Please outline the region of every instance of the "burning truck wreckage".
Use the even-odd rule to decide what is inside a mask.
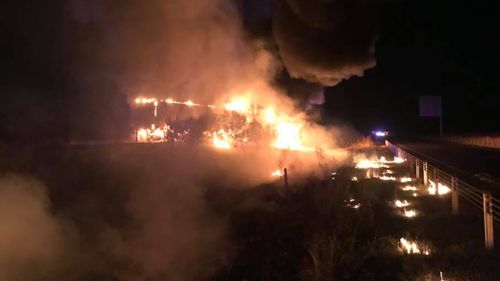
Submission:
[[[334,130],[319,125],[310,120],[307,114],[296,109],[291,100],[285,97],[279,97],[282,103],[268,104],[263,104],[261,99],[254,98],[249,91],[244,94],[230,98],[222,102],[211,104],[202,104],[191,100],[181,101],[170,98],[158,98],[141,96],[133,99],[134,115],[133,124],[135,128],[131,141],[138,143],[158,143],[192,145],[208,147],[220,151],[244,151],[251,153],[260,150],[269,150],[274,151],[277,158],[277,166],[271,176],[282,176],[282,170],[292,161],[299,161],[302,169],[310,170],[310,163],[324,167],[330,163],[338,163],[346,158],[347,152],[336,145],[336,136]]]
[[[204,105],[196,103],[190,100],[181,102],[172,99],[136,98],[134,103],[138,106],[152,107],[154,119],[150,126],[135,129],[135,142],[181,142],[196,143],[204,139],[217,148],[224,149],[238,148],[247,145],[269,145],[275,148],[302,151],[316,151],[315,147],[307,146],[304,142],[305,138],[304,121],[302,116],[289,116],[276,111],[273,107],[266,108],[252,104],[249,98],[243,97],[234,99],[222,105]],[[204,111],[205,118],[181,120],[175,120],[182,111],[191,110],[194,106]],[[206,126],[200,130],[197,128]]]

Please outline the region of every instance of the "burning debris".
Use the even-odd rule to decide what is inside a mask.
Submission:
[[[378,163],[375,161],[365,159],[363,160],[359,160],[361,161],[357,162],[355,167],[358,169],[378,169],[384,167],[388,167]]]
[[[383,156],[381,156],[379,160],[380,163],[391,164],[400,164],[405,162],[407,160],[397,156],[391,161],[392,160],[388,160]]]
[[[380,176],[379,179],[385,181],[396,181],[396,178],[391,176]]]
[[[418,197],[418,193],[416,191],[419,189],[415,186],[410,185],[406,185],[402,187],[401,186],[401,190],[406,191],[413,191],[412,194],[413,197]]]
[[[395,156],[393,160],[388,160],[383,156],[377,159],[378,158],[372,158],[368,159],[362,155],[359,155],[354,157],[354,161],[356,169],[374,169],[389,168],[389,164],[400,164],[406,161],[406,160],[402,158],[396,157]],[[392,174],[395,173],[391,170],[387,170],[383,172],[388,174]]]
[[[396,157],[392,160],[387,160],[384,156],[378,157],[380,158],[375,157],[367,158],[364,154],[359,154],[354,157],[355,168],[358,169],[366,170],[366,178],[377,178],[384,181],[399,181],[404,183],[409,182],[414,180],[408,177],[404,177],[398,178],[394,176],[394,171],[388,168],[392,167],[390,166],[398,165],[405,162],[406,160],[402,158]]]
[[[411,218],[416,217],[417,215],[417,214],[416,210],[412,209],[408,209],[404,208],[402,213],[404,217]]]
[[[236,137],[235,133],[231,132],[227,132],[223,129],[220,129],[220,130],[216,132],[212,132],[212,143],[214,147],[222,149],[230,149],[234,146]]]
[[[169,126],[168,125],[164,125],[160,127],[156,127],[153,123],[150,128],[139,128],[136,132],[136,142],[163,142],[167,141],[167,136],[170,131],[171,131]]]
[[[400,201],[402,200],[398,200],[400,199],[394,201],[394,206],[398,208],[401,208],[409,206],[411,204],[406,200]]]

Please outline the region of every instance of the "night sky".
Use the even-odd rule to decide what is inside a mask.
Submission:
[[[418,117],[418,97],[426,95],[442,95],[443,103],[444,133],[479,133],[498,132],[500,128],[500,81],[498,77],[500,66],[500,39],[497,35],[500,22],[498,15],[498,1],[389,1],[382,5],[380,17],[379,36],[376,49],[377,66],[367,71],[363,78],[353,78],[327,90],[327,112],[353,125],[360,130],[368,130],[378,127],[385,128],[401,134],[437,133],[437,119]]]
[[[437,121],[418,118],[418,97],[422,95],[443,95],[444,133],[475,133],[498,132],[500,128],[500,81],[498,77],[500,66],[500,41],[497,30],[500,25],[498,2],[490,0],[476,1],[427,0],[419,1],[398,0],[394,1],[383,1],[377,5],[377,19],[373,26],[376,31],[376,67],[367,70],[363,77],[354,77],[326,90],[326,102],[321,109],[326,123],[351,125],[364,134],[376,127],[385,128],[400,134],[437,133]],[[80,138],[122,137],[128,133],[129,110],[123,90],[116,86],[112,73],[126,67],[116,62],[111,70],[103,60],[85,60],[99,52],[95,47],[113,39],[114,31],[96,33],[97,26],[75,22],[66,1],[8,1],[3,1],[0,16],[0,140],[23,141]],[[254,5],[242,1],[242,13],[249,32],[255,36],[269,37],[272,26],[269,18],[274,11],[267,0]],[[282,79],[283,86],[310,84]],[[91,14],[79,19],[84,21],[92,18]],[[153,32],[143,36],[155,36]]]

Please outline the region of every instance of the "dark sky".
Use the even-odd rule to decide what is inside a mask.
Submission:
[[[377,66],[367,71],[363,78],[353,78],[327,90],[326,108],[328,113],[352,124],[360,130],[369,130],[379,127],[402,133],[437,133],[437,120],[418,117],[418,97],[422,95],[441,95],[443,100],[444,131],[449,133],[472,132],[498,132],[500,128],[500,81],[498,76],[500,69],[500,40],[497,35],[500,24],[498,1],[479,1],[402,1],[387,1],[382,5],[379,24],[379,36],[376,49]]]
[[[498,132],[500,128],[500,81],[498,77],[500,65],[498,28],[500,24],[498,2],[490,0],[475,1],[429,0],[385,0],[378,7],[376,56],[377,66],[367,71],[363,77],[350,79],[328,89],[323,111],[329,121],[351,124],[363,133],[375,127],[384,127],[399,133],[434,132],[435,121],[418,118],[418,95],[443,95],[444,126],[446,132]],[[96,63],[89,65],[82,58],[96,54],[100,50],[91,48],[113,39],[113,31],[96,33],[92,24],[81,25],[73,20],[66,1],[21,1],[7,0],[2,2],[0,17],[0,139],[12,140],[64,138],[85,136],[114,137],[125,134],[128,129],[128,108],[125,95],[117,87],[107,70]],[[271,26],[267,20],[272,11],[265,0],[258,5],[263,10],[248,12],[255,5],[243,5],[246,21],[253,22],[248,17],[260,17],[255,21],[259,27],[248,25],[259,36],[266,36],[269,32],[256,32]],[[81,73],[95,73],[84,79]],[[83,20],[94,16],[88,13]]]

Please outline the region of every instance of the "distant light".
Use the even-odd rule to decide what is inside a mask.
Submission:
[[[388,131],[375,130],[377,131],[372,131],[372,135],[373,134],[377,137],[386,137],[388,135]]]

